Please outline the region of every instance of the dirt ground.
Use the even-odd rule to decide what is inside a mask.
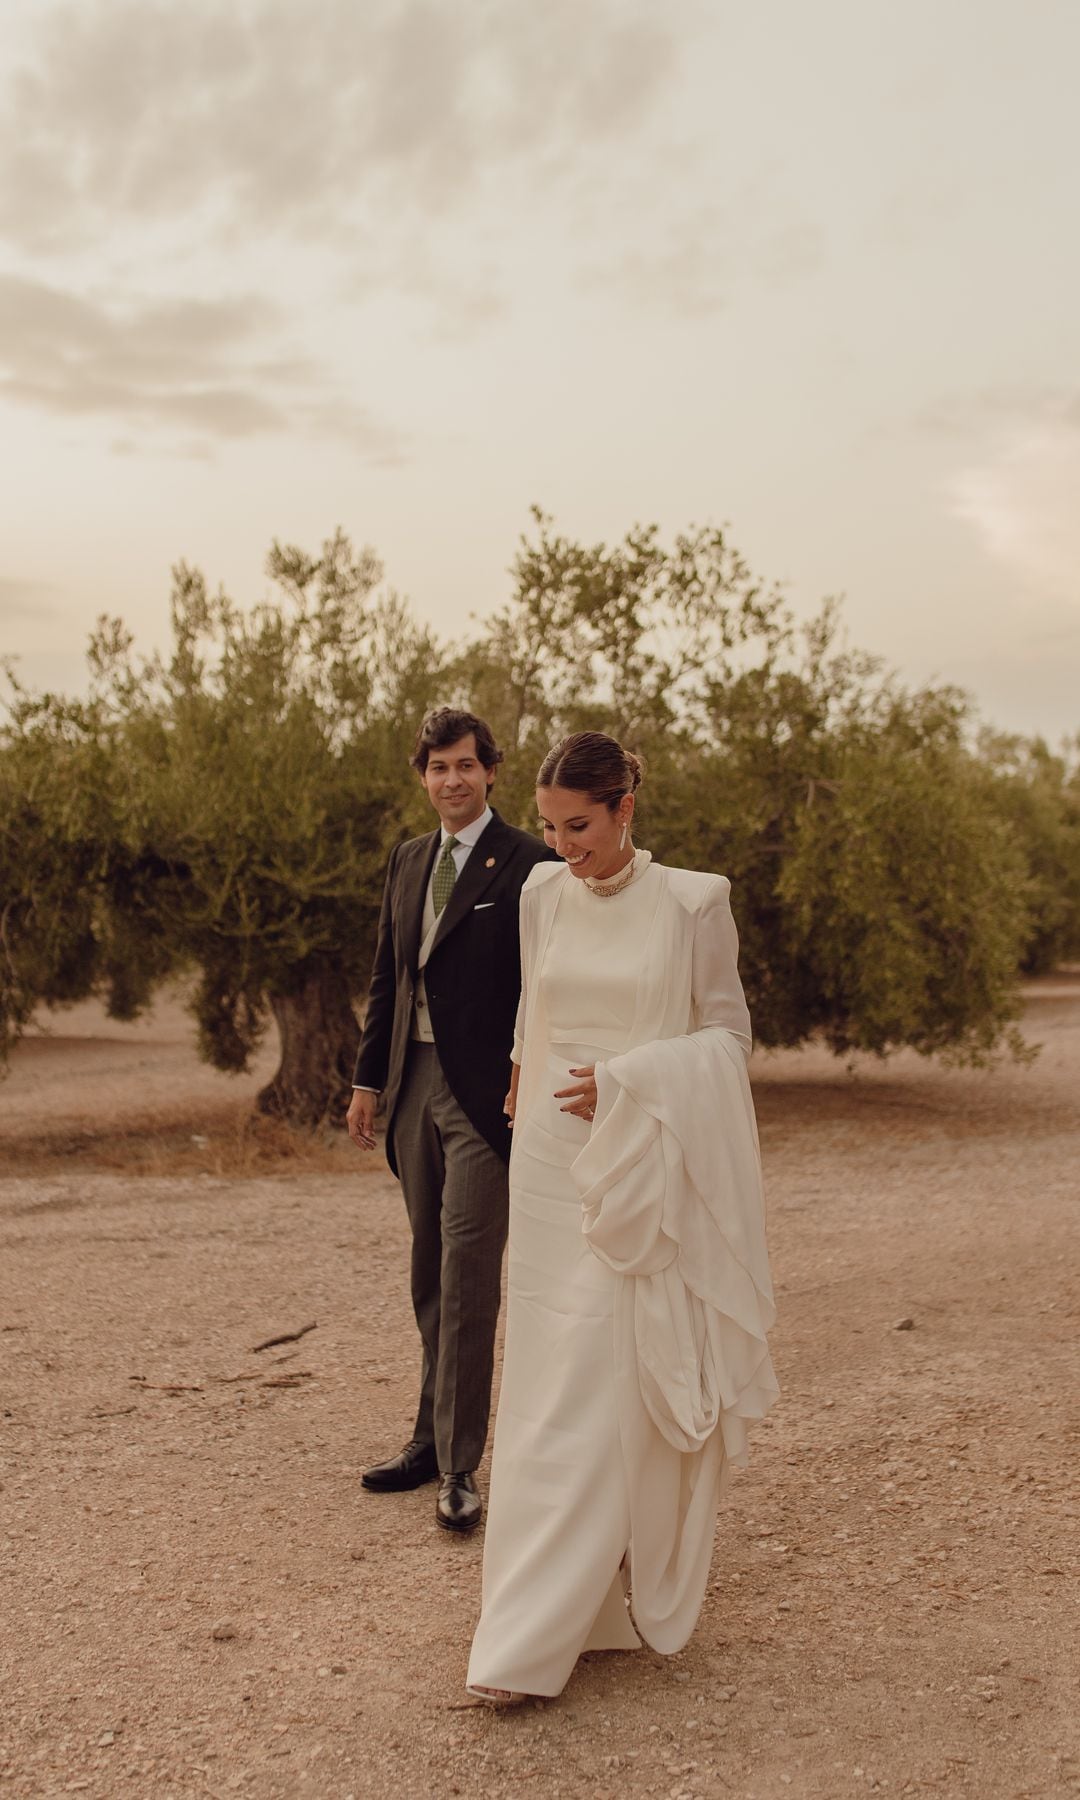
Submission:
[[[407,1294],[406,1230],[397,1189],[382,1163],[329,1140],[301,1156],[278,1137],[249,1138],[239,1122],[258,1075],[233,1084],[198,1067],[177,1005],[124,1030],[84,1007],[24,1044],[0,1093],[0,1796],[402,1796],[712,1796],[750,1800],[932,1793],[1013,1799],[1080,1794],[1080,1356],[1077,1349],[1080,1182],[1080,975],[1031,990],[1025,1028],[1044,1048],[1036,1067],[947,1074],[907,1057],[851,1075],[816,1051],[754,1060],[780,1315],[774,1343],[783,1396],[720,1515],[711,1585],[697,1633],[681,1656],[599,1655],[583,1660],[562,1698],[499,1716],[468,1702],[462,1685],[479,1596],[481,1537],[459,1543],[434,1527],[432,1488],[392,1498],[365,1494],[359,1472],[408,1436],[418,1362]],[[261,1341],[315,1323],[299,1340],[257,1352]]]

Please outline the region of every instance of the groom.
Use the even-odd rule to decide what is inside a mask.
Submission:
[[[412,1233],[411,1296],[423,1347],[421,1389],[414,1434],[399,1454],[365,1471],[362,1485],[379,1493],[411,1489],[439,1477],[436,1522],[450,1531],[472,1531],[483,1514],[474,1476],[487,1436],[502,1257],[507,1232],[510,1132],[503,1110],[520,984],[518,905],[521,887],[534,864],[553,855],[538,840],[505,824],[488,804],[501,755],[488,724],[470,713],[444,707],[430,713],[420,728],[411,762],[440,820],[440,829],[397,846],[389,861],[366,1014],[347,1119],[350,1135],[361,1148],[373,1148],[377,1098],[386,1093],[386,1156],[402,1187]]]

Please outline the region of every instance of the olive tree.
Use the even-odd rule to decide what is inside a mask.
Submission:
[[[1042,974],[1064,961],[1080,957],[1080,738],[1064,744],[1059,752],[1052,752],[1043,740],[985,730],[979,736],[979,753],[988,773],[994,803],[1013,844],[1024,860],[1027,878],[1029,918],[1021,965],[1026,974]]]
[[[103,847],[109,835],[100,800],[100,765],[84,708],[31,697],[12,681],[12,699],[0,746],[0,1050],[7,1051],[41,1001],[58,1003],[78,998],[91,989],[102,969],[101,949],[95,929],[95,897],[107,863]]]
[[[305,1125],[340,1115],[347,1100],[358,1029],[353,1006],[367,984],[387,850],[417,824],[416,784],[407,767],[406,735],[439,671],[437,647],[394,596],[376,593],[382,572],[370,552],[355,553],[340,533],[315,557],[274,544],[267,564],[277,594],[245,611],[184,564],[174,570],[169,651],[141,659],[122,624],[103,620],[91,643],[92,697],[81,710],[46,697],[8,745],[36,770],[29,806],[12,811],[5,829],[23,844],[23,865],[36,871],[32,912],[44,934],[36,962],[25,949],[8,1009],[14,1027],[36,999],[61,1000],[102,988],[112,1009],[131,1015],[167,971],[189,971],[200,1052],[218,1069],[241,1070],[273,1017],[280,1040],[280,1067],[259,1096],[259,1107]],[[4,779],[18,786],[20,769],[11,761]]]
[[[520,821],[532,816],[532,778],[549,742],[585,725],[610,730],[646,758],[650,772],[639,803],[639,839],[670,864],[718,869],[731,876],[742,943],[741,964],[759,1043],[792,1046],[817,1033],[839,1054],[901,1048],[979,1063],[1004,1041],[1014,1047],[1015,979],[1030,914],[1025,868],[969,746],[970,720],[964,698],[948,688],[907,693],[874,659],[846,647],[837,608],[828,604],[807,626],[797,628],[778,590],[760,583],[720,530],[687,531],[665,548],[655,528],[637,529],[613,547],[569,542],[540,513],[516,560],[514,597],[460,664],[474,694],[518,752],[512,790]]]
[[[458,700],[488,718],[506,751],[498,805],[514,822],[534,826],[534,774],[554,738],[584,726],[611,730],[648,760],[637,834],[664,862],[721,870],[732,878],[744,978],[760,1044],[795,1045],[816,1034],[839,1054],[902,1048],[978,1063],[1009,1042],[1019,964],[1035,969],[1080,943],[1080,795],[1075,764],[1020,741],[986,738],[976,750],[967,702],[949,688],[907,691],[873,659],[848,647],[834,606],[798,627],[778,590],[759,581],[721,530],[687,530],[665,545],[655,527],[635,528],[616,544],[581,545],[537,512],[514,562],[511,600],[456,649],[441,645],[382,584],[378,562],[339,533],[315,556],[275,544],[267,561],[274,592],[246,611],[182,563],[174,572],[169,650],[143,659],[120,622],[103,620],[90,645],[91,694],[82,703],[15,690],[0,746],[0,1052],[36,1005],[101,992],[115,1016],[131,1017],[167,972],[187,972],[201,1051],[219,1069],[242,1070],[272,1018],[280,1038],[281,1062],[258,1105],[302,1124],[340,1115],[346,1098],[388,851],[431,821],[407,757],[418,719],[431,703]]]

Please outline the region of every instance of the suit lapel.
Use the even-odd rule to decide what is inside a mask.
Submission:
[[[508,829],[494,812],[492,818],[471,850],[463,871],[457,879],[448,901],[440,917],[432,945],[432,951],[438,946],[473,907],[492,881],[496,879],[509,858]]]
[[[401,940],[407,964],[412,976],[416,976],[421,937],[424,900],[442,833],[437,830],[426,838],[417,841],[408,869],[403,872],[403,888],[400,912]]]

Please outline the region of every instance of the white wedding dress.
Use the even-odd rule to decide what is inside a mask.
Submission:
[[[538,864],[522,894],[523,990],[514,1060],[522,1063],[512,1157],[506,1341],[495,1436],[484,1557],[482,1614],[472,1648],[467,1684],[544,1695],[559,1694],[583,1649],[636,1649],[642,1639],[668,1653],[682,1647],[693,1628],[705,1590],[721,1479],[726,1463],[743,1459],[747,1424],[765,1412],[776,1391],[764,1336],[772,1319],[755,1132],[745,1068],[750,1026],[736,967],[737,944],[725,879],[660,868],[638,851],[632,881],[613,897],[597,895],[560,865]],[[598,1104],[593,1125],[562,1111],[553,1091],[571,1084],[570,1068],[597,1064]],[[633,1622],[624,1595],[631,1579]]]

